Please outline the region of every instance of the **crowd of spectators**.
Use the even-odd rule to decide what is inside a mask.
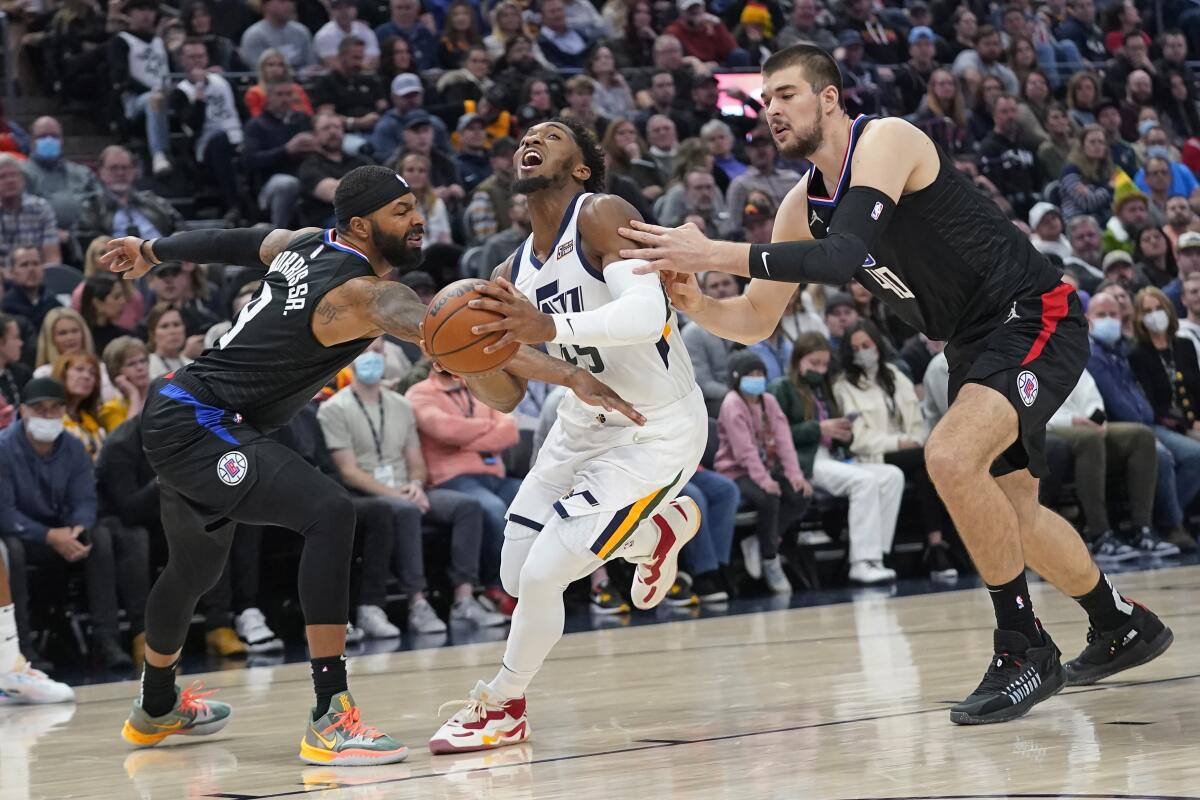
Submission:
[[[1043,502],[1077,504],[1080,531],[1100,560],[1119,561],[1195,548],[1187,515],[1200,489],[1200,180],[1200,110],[1190,56],[1200,44],[1200,15],[1178,3],[1011,0],[1008,4],[789,0],[277,0],[61,1],[16,8],[7,24],[26,92],[59,96],[63,111],[26,122],[0,112],[0,537],[5,541],[23,648],[33,660],[35,624],[48,624],[28,575],[78,574],[96,663],[122,669],[140,658],[142,607],[150,574],[163,563],[156,483],[140,451],[140,413],[150,382],[212,347],[258,288],[254,272],[229,265],[170,262],[136,283],[117,280],[96,267],[105,240],[128,233],[149,239],[200,224],[332,225],[334,192],[342,175],[364,163],[388,164],[407,179],[427,220],[423,271],[399,277],[424,299],[459,276],[487,276],[531,231],[527,199],[510,191],[513,152],[528,126],[561,114],[593,129],[607,156],[606,190],[627,199],[647,221],[696,224],[714,237],[769,242],[777,208],[809,165],[779,157],[756,97],[722,76],[756,69],[773,50],[805,41],[836,54],[850,112],[902,116],[927,133],[1081,293],[1092,329],[1089,368],[1051,426]],[[800,572],[787,564],[795,548],[845,538],[850,581],[887,584],[897,577],[892,545],[910,526],[929,574],[947,579],[968,566],[924,468],[923,441],[947,407],[943,346],[913,332],[859,284],[799,287],[775,332],[745,350],[683,320],[683,331],[713,423],[709,454],[685,491],[705,512],[668,604],[719,603],[747,585],[789,595]],[[513,606],[497,581],[504,514],[562,395],[535,384],[514,416],[490,410],[406,343],[380,340],[277,436],[345,486],[357,508],[361,571],[356,573],[352,638],[443,633],[448,622],[500,626]],[[240,529],[227,575],[204,603],[208,648],[222,656],[281,649],[258,600],[264,529]],[[590,605],[600,615],[628,612],[619,566],[590,577]],[[108,147],[69,159],[72,118],[112,119]],[[701,291],[715,299],[737,295],[743,284],[727,274],[700,275]],[[807,525],[833,510],[845,528]],[[405,617],[395,617],[391,588],[406,596]]]

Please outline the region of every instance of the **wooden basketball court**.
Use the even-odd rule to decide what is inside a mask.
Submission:
[[[1154,608],[1175,631],[1176,644],[1160,660],[1097,686],[1067,690],[1014,723],[968,728],[951,725],[947,708],[975,688],[991,651],[991,605],[981,590],[902,598],[865,594],[855,603],[572,634],[562,640],[528,695],[533,741],[484,755],[431,758],[424,745],[438,725],[437,708],[495,673],[503,642],[358,658],[350,682],[370,721],[403,739],[413,751],[407,763],[387,767],[334,769],[305,766],[295,758],[311,693],[307,664],[219,672],[200,676],[236,709],[230,725],[213,739],[175,739],[155,750],[132,751],[117,734],[136,687],[133,683],[83,687],[76,707],[0,708],[0,798],[113,798],[147,800],[190,798],[463,798],[563,798],[847,800],[851,798],[1200,798],[1200,566],[1121,575],[1119,588]],[[1081,650],[1087,623],[1073,603],[1039,583],[1032,593],[1041,617],[1068,658]]]

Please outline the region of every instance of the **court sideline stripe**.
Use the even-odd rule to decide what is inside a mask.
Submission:
[[[946,708],[939,707],[829,721],[678,741],[674,742],[534,759],[525,763],[529,766],[688,745],[710,743],[766,735],[772,735],[858,723],[917,716],[937,712],[945,713]],[[235,792],[205,795],[219,798],[230,794],[250,800],[271,800],[275,798],[309,795],[315,796],[326,791],[339,791],[345,788],[356,788],[406,782],[431,778],[444,777],[444,773],[431,772],[345,786],[331,786],[327,789],[313,790],[307,789],[259,795],[239,795]],[[976,798],[1052,798],[1056,797],[1105,798],[1123,797],[1132,800],[1200,800],[1196,797],[1144,795],[1061,795],[1018,794],[1014,795],[968,795],[937,797],[883,798],[879,800],[972,800]],[[1200,678],[1200,673],[1146,681],[1117,683],[1082,688],[1075,691],[1063,692],[1062,697],[1117,689],[1153,686]],[[508,769],[521,764],[506,764],[493,767],[482,767],[455,773],[460,776],[500,769]]]

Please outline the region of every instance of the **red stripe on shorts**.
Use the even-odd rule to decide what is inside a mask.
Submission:
[[[1042,328],[1022,363],[1022,367],[1035,360],[1040,356],[1046,344],[1055,331],[1058,324],[1068,313],[1068,299],[1074,288],[1066,283],[1061,283],[1056,288],[1042,295]]]

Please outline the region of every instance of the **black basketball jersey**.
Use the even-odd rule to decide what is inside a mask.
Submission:
[[[1001,212],[997,206],[962,174],[935,142],[940,162],[939,174],[928,187],[900,197],[889,223],[854,278],[897,313],[903,320],[932,339],[945,340],[966,335],[975,327],[989,328],[1002,321],[1016,299],[1049,291],[1060,281],[1060,273]],[[825,238],[835,208],[850,184],[852,155],[864,129],[875,117],[863,115],[855,118],[838,183],[830,187],[815,166],[810,170],[808,187],[809,227],[814,238]]]
[[[323,295],[352,278],[375,275],[365,254],[337,240],[334,229],[297,237],[273,260],[263,279],[262,286],[215,347],[205,351],[196,361],[184,368],[190,376],[200,381],[223,407],[243,415],[247,422],[266,432],[283,426],[312,399],[316,392],[367,348],[372,339],[359,339],[328,347],[317,341],[311,330],[311,314]]]

